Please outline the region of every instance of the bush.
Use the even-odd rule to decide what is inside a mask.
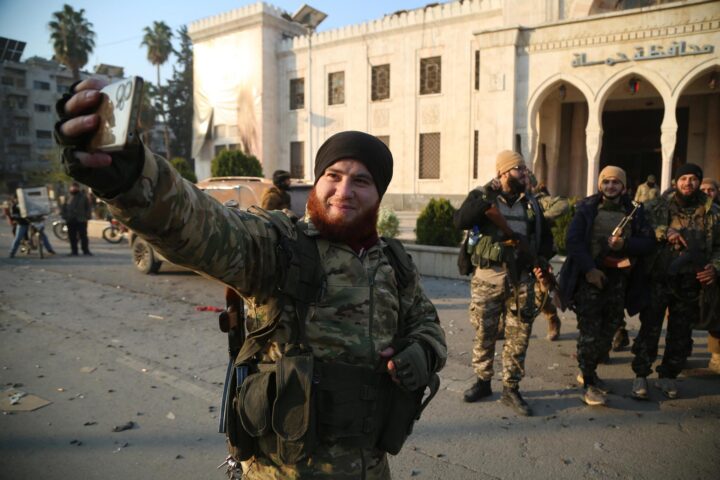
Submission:
[[[566,237],[568,229],[575,212],[575,204],[577,200],[576,198],[570,198],[569,203],[570,207],[568,211],[557,217],[551,230],[554,240],[554,242],[559,254],[564,255],[566,254]]]
[[[263,177],[262,167],[257,158],[240,151],[224,150],[211,161],[211,173],[213,177],[226,176],[256,176]]]
[[[395,238],[399,232],[399,221],[397,216],[391,208],[381,207],[378,214],[377,229],[379,235],[388,238]]]
[[[453,216],[455,209],[447,199],[441,198],[439,199],[431,199],[419,216],[416,223],[416,238],[418,244],[457,247],[462,239],[462,232],[454,227],[453,222]]]
[[[174,157],[170,162],[173,167],[179,172],[182,177],[193,183],[197,183],[197,177],[187,160],[181,157]]]

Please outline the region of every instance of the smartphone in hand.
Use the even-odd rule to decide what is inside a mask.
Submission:
[[[88,147],[88,151],[93,152],[98,150],[108,152],[120,151],[137,141],[137,127],[142,102],[143,86],[143,78],[135,76],[108,85],[101,90],[102,100],[97,112],[100,117],[100,124],[96,133],[91,140]]]

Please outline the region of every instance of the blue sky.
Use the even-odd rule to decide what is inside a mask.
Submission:
[[[50,58],[52,54],[47,25],[53,12],[61,10],[64,4],[68,3],[76,9],[85,8],[85,16],[94,26],[96,47],[85,69],[92,70],[95,65],[102,63],[123,66],[127,75],[139,75],[151,81],[155,80],[155,68],[146,60],[146,49],[140,46],[144,27],[151,26],[153,21],[165,21],[174,31],[180,26],[196,20],[228,11],[256,2],[241,0],[176,0],[172,1],[138,0],[107,1],[89,0],[0,0],[0,36],[27,42],[23,60],[35,55]],[[306,2],[329,15],[317,30],[322,31],[375,19],[398,10],[418,8],[430,2],[415,0],[371,0],[359,1],[337,0],[317,0]],[[296,1],[277,0],[266,2],[288,11],[291,15],[303,4],[303,0]],[[169,63],[160,71],[163,83],[173,72]]]

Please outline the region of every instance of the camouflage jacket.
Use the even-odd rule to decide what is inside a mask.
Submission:
[[[130,190],[108,201],[112,214],[149,242],[169,260],[234,288],[246,299],[254,325],[248,325],[251,331],[268,322],[280,322],[279,332],[293,320],[295,310],[288,305],[283,312],[268,311],[269,300],[277,293],[277,285],[283,274],[279,253],[280,233],[267,220],[247,212],[225,207],[182,179],[167,162],[146,150],[143,170],[139,179]],[[306,336],[316,358],[326,361],[340,361],[356,365],[380,368],[383,362],[378,353],[390,344],[398,329],[398,317],[402,311],[404,329],[400,336],[419,342],[434,355],[435,365],[430,366],[435,371],[443,367],[447,356],[445,339],[435,308],[423,292],[416,269],[413,280],[400,292],[393,270],[384,254],[382,241],[358,255],[347,245],[329,242],[319,237],[316,229],[310,228],[306,234],[315,237],[326,278],[326,285],[320,301],[309,310],[306,325]],[[347,478],[339,472],[347,470],[356,476],[361,465],[371,466],[382,461],[384,454],[378,451],[362,451],[321,445],[306,463],[282,466],[272,458],[256,458],[254,468],[259,471],[268,470],[267,478],[273,478],[281,468],[280,478]],[[280,355],[282,345],[270,341],[263,353],[263,360],[270,362]],[[287,220],[288,230],[293,225]]]
[[[720,207],[703,193],[699,191],[703,212],[703,230],[704,250],[708,263],[712,264],[719,275],[720,273]],[[668,265],[659,265],[658,261],[662,260],[663,253],[670,249],[666,241],[667,230],[672,221],[671,214],[671,203],[676,201],[677,192],[672,192],[667,198],[657,197],[645,204],[649,220],[654,230],[656,238],[660,245],[658,249],[658,257],[654,263],[653,269],[666,269]]]

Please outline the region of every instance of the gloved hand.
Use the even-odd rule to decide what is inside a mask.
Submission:
[[[62,158],[68,175],[91,188],[102,197],[110,198],[130,189],[141,173],[144,160],[143,148],[141,144],[134,145],[127,151],[114,152],[110,154],[102,151],[86,152],[88,143],[98,128],[100,119],[96,112],[100,104],[102,96],[99,91],[107,83],[97,78],[90,78],[79,83],[71,88],[71,93],[62,97],[56,105],[56,111],[60,119],[55,126],[54,135],[56,143],[63,148]]]
[[[585,274],[585,278],[587,282],[595,286],[599,289],[603,289],[607,278],[601,270],[594,268],[589,271]]]
[[[404,349],[392,357],[390,361],[394,367],[395,376],[401,385],[409,391],[414,391],[427,385],[429,381],[430,374],[429,370],[427,353],[420,343],[412,342]]]

